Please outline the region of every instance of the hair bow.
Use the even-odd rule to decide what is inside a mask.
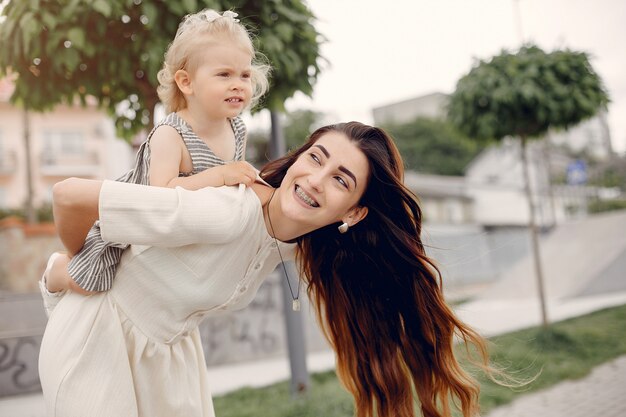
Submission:
[[[204,13],[204,18],[205,18],[207,22],[212,22],[221,17],[227,18],[231,19],[236,22],[240,22],[238,21],[240,20],[235,18],[239,15],[237,13],[230,11],[224,11],[222,15],[221,15],[217,12],[213,10],[206,10]]]

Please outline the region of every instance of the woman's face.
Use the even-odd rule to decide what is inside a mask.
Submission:
[[[368,211],[357,205],[366,188],[369,171],[369,163],[364,153],[343,133],[331,131],[324,134],[305,152],[301,154],[285,175],[279,191],[282,213],[286,220],[290,220],[303,227],[305,233],[333,223],[346,221],[351,226],[357,223]]]

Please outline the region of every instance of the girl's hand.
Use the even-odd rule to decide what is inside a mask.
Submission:
[[[247,186],[251,186],[257,178],[257,170],[249,163],[245,161],[237,161],[217,167],[222,175],[224,185],[232,185],[243,184]]]

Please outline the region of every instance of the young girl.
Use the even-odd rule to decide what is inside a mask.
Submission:
[[[165,55],[164,65],[158,76],[159,83],[158,92],[161,101],[171,113],[154,128],[138,151],[134,168],[117,181],[174,188],[178,186],[191,190],[212,186],[243,184],[251,185],[256,177],[256,169],[244,161],[246,129],[238,115],[257,100],[267,89],[267,66],[255,63],[255,53],[249,34],[236,17],[236,13],[226,11],[222,15],[212,10],[206,10],[185,17]],[[125,245],[106,242],[101,238],[99,223],[96,222],[91,229],[83,247],[68,248],[69,254],[52,254],[42,280],[42,291],[49,293],[44,297],[47,314],[51,311],[67,288],[82,294],[109,290]]]

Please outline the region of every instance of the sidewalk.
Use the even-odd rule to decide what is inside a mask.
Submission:
[[[579,381],[567,381],[541,392],[524,396],[510,405],[494,411],[487,417],[559,417],[563,416],[608,417],[626,416],[624,397],[626,393],[626,356],[596,368],[592,374]],[[455,309],[461,318],[487,337],[539,324],[540,320],[538,302],[533,299],[513,299],[500,301],[485,299],[460,305]],[[209,368],[209,379],[213,384],[213,395],[219,395],[246,386],[259,387],[290,378],[287,358],[271,360]],[[548,301],[547,309],[550,321],[557,321],[586,314],[600,309],[626,304],[626,292]],[[0,417],[45,417],[43,399],[41,393],[16,397],[0,398]],[[309,371],[316,372],[334,368],[334,356],[332,352],[319,352],[307,356]],[[587,402],[592,405],[589,411],[583,413],[581,409],[588,411]],[[519,406],[522,400],[530,402]],[[501,411],[509,407],[511,411]]]
[[[563,382],[545,390],[522,396],[505,406],[499,407],[484,417],[605,417],[622,417],[626,416],[626,366],[626,355],[595,368],[590,375],[580,380]]]

